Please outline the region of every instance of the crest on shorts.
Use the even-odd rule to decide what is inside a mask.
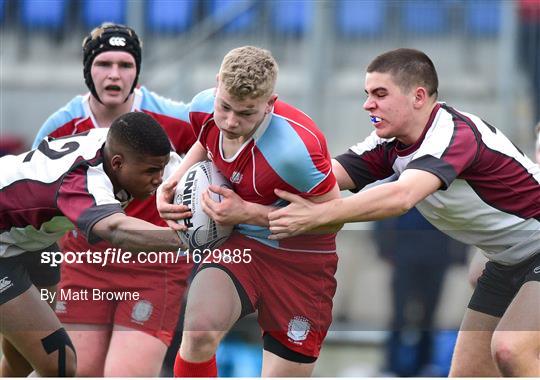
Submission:
[[[146,300],[141,300],[136,303],[133,307],[131,315],[132,321],[136,323],[142,324],[147,321],[150,317],[153,311],[153,307],[152,303]]]
[[[59,300],[56,302],[55,311],[56,313],[60,313],[63,314],[67,312],[67,310],[66,301],[63,301]]]
[[[287,335],[290,339],[296,343],[304,341],[307,337],[311,326],[309,321],[306,317],[300,316],[294,316],[290,321],[288,325],[288,330]],[[302,344],[298,343],[296,344]]]

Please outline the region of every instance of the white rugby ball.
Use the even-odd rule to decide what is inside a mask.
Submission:
[[[179,231],[178,234],[183,243],[187,245],[190,249],[215,249],[227,239],[233,230],[233,226],[219,225],[206,214],[202,208],[202,201],[201,197],[203,193],[210,185],[214,185],[231,188],[231,184],[227,180],[210,161],[203,161],[195,164],[185,173],[177,185],[175,193],[174,203],[188,206],[192,213],[192,217],[177,221],[181,224],[185,224],[188,228],[187,232]],[[221,202],[221,195],[210,192],[212,199],[217,202]]]

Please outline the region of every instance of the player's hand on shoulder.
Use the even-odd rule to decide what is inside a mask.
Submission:
[[[214,185],[211,185],[202,195],[202,207],[204,212],[212,219],[219,224],[226,225],[234,225],[242,223],[245,223],[248,217],[248,208],[246,202],[237,194],[231,189]],[[220,201],[213,200],[216,199],[216,194]]]
[[[181,231],[186,231],[187,228],[184,224],[176,222],[180,220],[191,217],[192,214],[189,208],[185,205],[173,204],[173,200],[177,183],[177,181],[166,181],[158,189],[156,196],[156,206],[161,218],[164,219],[168,226],[174,230]]]

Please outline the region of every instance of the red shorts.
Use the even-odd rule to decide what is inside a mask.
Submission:
[[[334,277],[337,268],[338,256],[334,253],[319,253],[291,251],[273,248],[239,234],[233,234],[219,249],[223,253],[226,249],[250,253],[252,260],[248,263],[227,263],[221,262],[201,265],[200,270],[209,267],[219,267],[230,275],[234,282],[242,302],[242,316],[258,310],[258,321],[265,335],[265,349],[287,359],[296,361],[294,353],[314,359],[319,355],[321,346],[332,320],[332,301],[336,288],[336,281]],[[286,347],[285,353],[275,345]],[[292,350],[292,356],[286,352]],[[266,339],[270,335],[270,340]]]
[[[91,264],[62,264],[61,279],[58,287],[56,312],[60,320],[64,323],[117,325],[142,331],[158,338],[168,346],[172,339],[179,317],[184,294],[193,266],[184,261],[176,264],[170,264],[168,268],[146,268],[142,265],[130,265],[126,267],[112,266],[98,266]],[[137,291],[138,299],[134,299]]]

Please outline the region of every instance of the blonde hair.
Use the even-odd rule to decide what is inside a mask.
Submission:
[[[230,95],[241,101],[247,98],[253,99],[273,95],[278,72],[278,67],[277,63],[269,51],[261,48],[250,46],[243,46],[232,50],[224,56],[219,72],[219,82]]]

